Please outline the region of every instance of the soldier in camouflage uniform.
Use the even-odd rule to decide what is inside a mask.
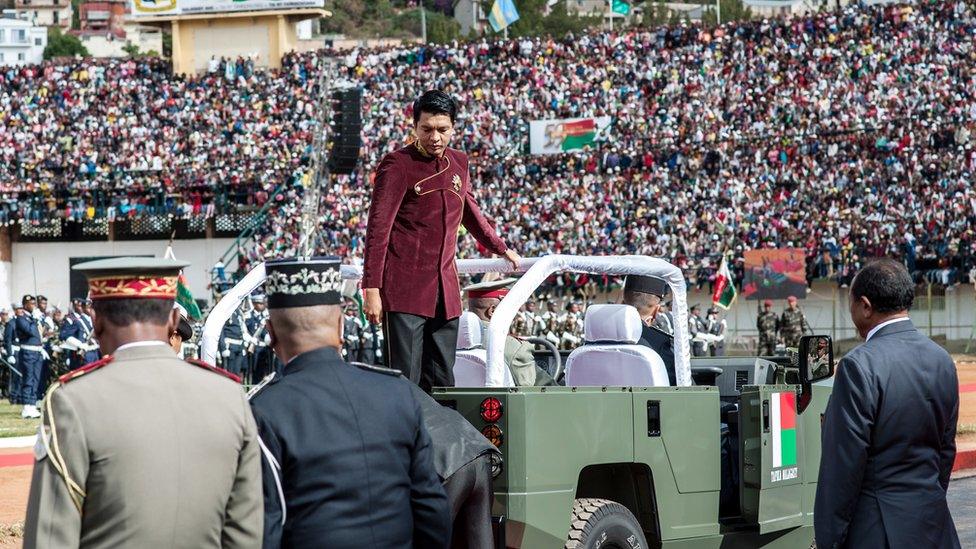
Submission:
[[[811,330],[802,312],[797,305],[797,299],[794,295],[787,298],[788,307],[783,313],[780,320],[780,332],[786,347],[798,347],[801,336],[806,332]]]
[[[779,325],[779,320],[776,314],[772,311],[773,301],[766,299],[759,310],[757,321],[757,327],[759,334],[759,340],[757,354],[760,356],[774,356],[777,340],[777,332]]]

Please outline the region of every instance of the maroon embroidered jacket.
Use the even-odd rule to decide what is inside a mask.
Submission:
[[[461,312],[460,292],[455,259],[459,226],[463,224],[476,240],[494,254],[503,255],[508,249],[477,206],[469,179],[467,155],[451,148],[440,158],[423,155],[415,146],[411,145],[386,155],[377,168],[368,219],[365,247],[362,288],[380,288],[384,311],[407,313],[431,318],[435,316],[438,293],[443,296],[446,318],[457,318]]]

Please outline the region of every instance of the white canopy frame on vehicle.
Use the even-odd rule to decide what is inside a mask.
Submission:
[[[522,260],[519,271],[525,273],[514,285],[496,309],[488,328],[486,345],[487,353],[486,387],[503,387],[511,385],[511,376],[505,375],[504,352],[505,339],[520,307],[549,276],[561,272],[573,272],[606,275],[634,275],[657,276],[667,281],[672,291],[672,313],[674,320],[674,351],[677,386],[691,386],[690,347],[688,336],[687,297],[684,276],[679,269],[665,260],[643,256],[595,256],[549,255],[538,258],[526,258]],[[206,321],[200,343],[201,359],[211,363],[215,362],[219,338],[222,327],[238,307],[266,278],[265,268],[263,262],[249,272],[239,283],[229,290],[211,312]],[[458,272],[463,274],[496,273],[512,273],[510,264],[505,259],[463,259],[457,261]],[[343,265],[341,272],[344,279],[357,280],[362,277],[360,266]]]

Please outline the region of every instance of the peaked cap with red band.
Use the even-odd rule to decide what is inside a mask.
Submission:
[[[89,298],[94,301],[109,299],[176,299],[179,272],[189,264],[173,259],[149,257],[117,257],[87,262],[74,266],[73,269],[86,275],[89,285]]]
[[[490,298],[503,299],[509,292],[509,286],[518,280],[514,278],[507,278],[470,285],[463,289],[467,294],[469,299],[481,299]]]

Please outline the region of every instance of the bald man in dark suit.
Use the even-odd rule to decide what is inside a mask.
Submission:
[[[954,362],[945,351],[917,330],[908,316],[916,288],[904,265],[889,259],[882,259],[866,265],[855,277],[850,289],[851,317],[865,343],[847,354],[840,362],[823,424],[821,461],[814,517],[817,547],[824,548],[872,548],[953,549],[961,547],[945,497],[955,455],[955,438],[959,404],[958,383]]]

